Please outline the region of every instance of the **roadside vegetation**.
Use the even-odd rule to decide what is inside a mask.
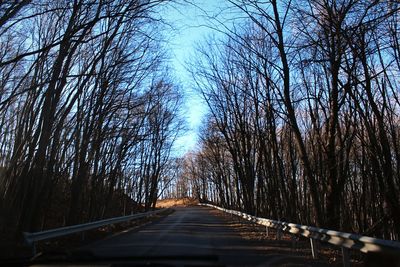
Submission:
[[[164,184],[168,183],[171,150],[174,141],[180,132],[182,124],[178,115],[181,104],[181,94],[166,64],[167,55],[162,45],[163,37],[163,22],[158,12],[167,1],[160,0],[140,1],[111,0],[99,1],[74,0],[76,1],[24,0],[20,1],[3,1],[0,5],[0,233],[2,241],[19,239],[22,231],[36,231],[128,214],[153,208],[159,195],[159,184],[162,178]]]
[[[220,38],[211,38],[200,46],[191,68],[198,90],[210,109],[202,132],[199,150],[187,154],[184,160],[184,173],[182,181],[195,196],[204,201],[211,201],[224,207],[244,211],[258,216],[389,239],[400,240],[400,134],[399,121],[400,117],[399,84],[400,69],[399,20],[399,4],[395,1],[359,1],[355,0],[333,1],[257,1],[231,0],[230,15],[248,19],[224,28],[225,35]],[[217,23],[224,19],[215,17]]]
[[[33,232],[165,207],[193,205],[199,202],[211,202],[226,208],[238,210],[257,216],[399,241],[400,230],[400,2],[391,0],[372,1],[356,0],[226,0],[222,11],[208,18],[212,28],[220,33],[199,43],[196,53],[187,64],[195,89],[209,109],[200,132],[198,148],[177,159],[173,152],[174,144],[184,129],[182,114],[183,93],[169,66],[169,55],[164,46],[167,38],[162,13],[163,7],[172,3],[196,4],[192,0],[21,0],[0,1],[0,241],[22,244],[22,231]]]

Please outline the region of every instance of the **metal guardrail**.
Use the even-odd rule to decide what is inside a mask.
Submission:
[[[348,249],[354,249],[365,253],[372,252],[376,252],[400,255],[400,242],[375,238],[348,233],[325,229],[309,226],[291,223],[256,217],[239,211],[225,209],[211,204],[199,204],[199,205],[211,207],[243,218],[247,220],[266,227],[268,234],[268,228],[274,228],[278,230],[278,236],[280,236],[280,231],[288,232],[294,234],[310,238],[311,247],[313,258],[317,258],[317,249],[315,240],[318,240],[326,242],[342,248],[343,260],[343,266],[350,266],[350,263]]]
[[[28,245],[32,246],[33,255],[37,254],[36,253],[36,249],[35,242],[48,239],[59,237],[75,233],[93,229],[103,226],[132,220],[146,217],[160,213],[168,209],[162,209],[153,211],[125,216],[118,217],[101,220],[87,223],[83,224],[69,226],[47,230],[39,232],[34,232],[32,233],[28,232],[24,232],[23,235],[25,240]]]

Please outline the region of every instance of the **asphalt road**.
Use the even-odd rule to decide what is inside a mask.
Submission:
[[[84,248],[89,250],[96,256],[106,258],[130,257],[135,258],[143,258],[151,260],[173,260],[174,262],[185,261],[190,263],[181,266],[281,266],[291,263],[300,266],[321,266],[317,264],[312,264],[309,259],[296,255],[281,254],[274,252],[266,252],[263,243],[243,239],[231,225],[227,217],[221,216],[220,212],[207,207],[193,206],[175,208],[175,212],[160,220],[135,230],[129,231],[94,243]]]

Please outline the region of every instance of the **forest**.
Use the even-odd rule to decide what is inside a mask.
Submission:
[[[199,133],[197,148],[178,158],[173,150],[175,142],[186,128],[181,110],[185,97],[168,64],[168,52],[163,45],[165,35],[162,8],[173,3],[194,1],[166,0],[22,0],[0,2],[0,235],[12,236],[23,231],[36,231],[153,209],[159,197],[195,197],[202,201],[268,218],[394,240],[400,240],[400,90],[398,84],[400,76],[400,2],[395,0],[226,0],[228,19],[210,15],[209,20],[213,22],[220,34],[210,36],[198,44],[195,55],[186,63],[195,89],[209,109]]]
[[[0,184],[0,215],[1,235],[5,236],[22,231],[33,231],[81,223],[109,217],[118,216],[152,208],[160,193],[158,185],[161,179],[168,184],[171,147],[182,127],[178,115],[181,104],[180,90],[171,77],[165,61],[165,52],[162,47],[161,23],[156,9],[165,1],[133,1],[117,0],[91,1],[81,0],[69,1],[37,0],[5,1],[0,4]]]
[[[196,60],[191,66],[192,76],[210,111],[200,135],[200,149],[185,156],[182,184],[193,189],[193,193],[202,200],[216,203],[224,207],[244,211],[258,216],[389,239],[398,240],[400,232],[400,132],[399,124],[400,26],[398,1],[369,1],[347,0],[332,1],[316,0],[270,1],[231,0],[232,14],[246,18],[245,22],[224,28],[224,38],[211,38],[198,47]]]

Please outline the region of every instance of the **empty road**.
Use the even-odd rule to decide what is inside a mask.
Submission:
[[[85,248],[97,257],[112,258],[130,258],[145,259],[152,262],[163,262],[167,261],[175,266],[190,266],[194,265],[201,266],[278,266],[289,263],[294,263],[298,266],[313,266],[308,259],[299,256],[268,251],[265,250],[265,243],[258,241],[245,240],[234,229],[229,221],[220,212],[207,207],[192,206],[175,208],[175,212],[157,222],[146,225],[137,229],[116,235],[94,243]],[[321,266],[321,262],[314,265]]]

